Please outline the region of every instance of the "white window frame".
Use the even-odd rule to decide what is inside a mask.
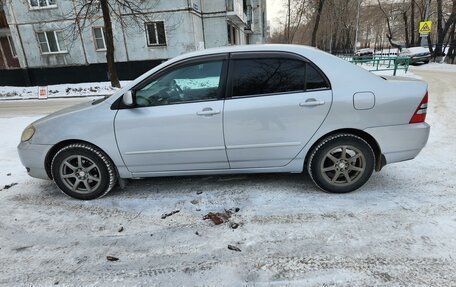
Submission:
[[[106,51],[107,49],[105,34],[105,30],[104,26],[97,26],[92,28],[92,34],[94,42],[94,46],[96,51]],[[103,42],[104,44],[104,48],[100,49],[97,46],[97,39],[95,35],[95,29],[101,29],[101,33]]]
[[[65,53],[69,52],[65,49],[66,50],[61,50],[57,35],[58,32],[64,32],[61,30],[56,30],[52,31],[44,31],[36,32],[38,44],[41,51],[41,54],[45,55],[50,54],[59,54]],[[56,45],[58,49],[58,51],[54,52],[52,52],[50,48],[49,41],[47,34],[48,32],[52,32],[54,33],[54,37],[56,41]],[[39,33],[43,33],[46,39],[46,42],[48,49],[49,52],[45,52],[41,50],[41,43],[38,35]]]
[[[146,36],[147,46],[150,47],[163,46],[167,46],[168,41],[166,33],[165,24],[165,22],[163,21],[156,21],[152,22],[146,22],[145,24],[146,32]],[[164,44],[160,44],[159,41],[158,31],[157,27],[157,23],[158,23],[161,22],[163,23],[164,32],[165,42]],[[157,43],[156,44],[152,44],[149,39],[149,35],[148,26],[150,25],[154,25],[155,31],[155,39]]]
[[[50,4],[49,1],[51,0],[43,0],[46,2],[46,6],[40,6],[40,0],[37,0],[37,2],[38,6],[32,6],[32,0],[29,0],[27,1],[31,10],[36,10],[45,9],[56,8],[57,6],[57,0],[55,0],[55,4]]]
[[[17,58],[18,57],[16,47],[11,36],[12,35],[8,35],[7,37],[10,48],[11,53],[13,57],[13,58]]]

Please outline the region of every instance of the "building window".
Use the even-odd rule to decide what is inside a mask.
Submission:
[[[42,54],[58,53],[67,52],[62,31],[49,31],[47,32],[38,32],[37,34]]]
[[[93,35],[94,39],[95,47],[97,51],[102,51],[106,50],[106,40],[105,31],[104,27],[94,27],[93,30]]]
[[[227,24],[228,40],[228,44],[230,45],[234,45],[238,44],[237,30],[233,25],[229,24]]]
[[[13,40],[11,36],[7,36],[7,37],[10,47],[12,55],[15,58],[17,58],[17,53]]]
[[[146,23],[146,30],[147,42],[148,46],[166,45],[166,37],[165,32],[164,23],[165,22],[161,21],[160,22],[156,22]]]
[[[45,8],[49,8],[56,7],[56,0],[29,0],[30,7],[36,9]]]

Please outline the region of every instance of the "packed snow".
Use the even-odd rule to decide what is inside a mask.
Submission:
[[[63,195],[52,182],[28,177],[20,163],[16,151],[22,129],[36,118],[25,114],[15,117],[0,117],[0,230],[0,286],[306,286],[452,286],[456,280],[456,171],[455,167],[456,117],[454,112],[456,87],[455,74],[413,68],[413,72],[429,82],[429,112],[427,120],[432,126],[429,143],[415,160],[386,166],[380,173],[375,173],[363,188],[348,194],[328,194],[317,189],[306,174],[278,174],[157,178],[131,181],[124,191],[117,188],[103,198],[91,201],[78,201]],[[210,212],[225,213],[231,208],[229,217],[220,226],[202,217]]]
[[[415,69],[417,71],[421,70],[426,71],[426,70],[435,71],[445,72],[454,73],[456,72],[456,64],[436,63],[431,63],[427,64],[418,66],[414,66],[413,69]],[[453,77],[456,77],[456,75],[453,74]],[[456,78],[453,79],[456,81]]]

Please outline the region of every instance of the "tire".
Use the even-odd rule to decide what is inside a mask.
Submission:
[[[307,166],[308,172],[315,184],[321,189],[328,192],[337,193],[344,193],[353,191],[365,184],[372,174],[375,166],[375,156],[371,147],[366,141],[359,137],[351,134],[335,134],[324,139],[311,151]]]
[[[113,163],[106,154],[95,147],[91,145],[83,143],[76,143],[64,147],[55,154],[51,163],[51,170],[54,181],[62,192],[71,197],[83,200],[89,200],[101,197],[105,195],[112,189],[116,182],[117,177]]]

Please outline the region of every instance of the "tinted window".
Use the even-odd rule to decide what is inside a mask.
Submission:
[[[153,106],[171,104],[186,102],[192,102],[218,99],[218,91],[222,69],[223,61],[212,61],[210,62],[205,62],[178,67],[169,71],[157,78],[153,80],[140,89],[136,91],[136,102],[138,106]]]
[[[271,58],[267,59],[262,58],[258,59],[238,59],[233,61],[232,77],[233,89],[233,97],[242,96],[266,94],[296,91],[300,91],[304,90],[305,80],[305,62],[291,59]]]
[[[306,88],[307,90],[318,89],[322,89],[329,88],[329,86],[324,77],[313,67],[309,64],[307,67],[306,80]]]

